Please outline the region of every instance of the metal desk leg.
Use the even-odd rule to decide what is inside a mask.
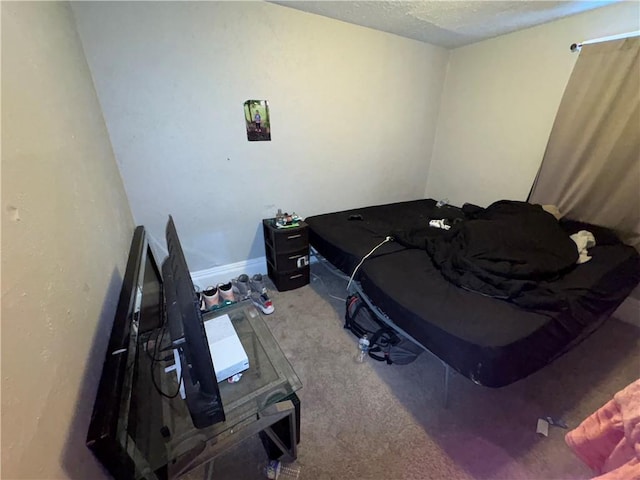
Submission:
[[[296,412],[294,407],[289,412],[289,414],[286,419],[289,425],[288,434],[290,441],[290,445],[285,445],[285,440],[275,433],[272,426],[267,427],[263,431],[276,446],[284,453],[289,454],[289,455],[293,461],[297,458],[297,442],[298,444],[296,425]]]
[[[269,406],[262,411],[258,419],[254,419],[236,431],[231,430],[225,434],[223,438],[209,439],[204,446],[199,444],[195,451],[186,453],[169,466],[169,478],[177,478],[200,466],[213,460],[221,453],[251,436],[264,431],[279,449],[280,447],[283,453],[287,453],[295,459],[297,454],[296,408],[291,400],[285,400]],[[273,433],[272,427],[281,421],[289,420],[292,447],[287,446],[281,437]],[[205,473],[210,475],[210,468]]]
[[[295,393],[283,399],[290,401],[294,407],[294,412],[286,417],[270,426],[270,428],[260,432],[260,437],[269,459],[274,460],[280,458],[284,453],[288,453],[295,460],[297,452],[297,445],[300,440],[300,401]],[[276,436],[279,442],[272,437]]]

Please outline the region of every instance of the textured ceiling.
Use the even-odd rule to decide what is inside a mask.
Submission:
[[[619,0],[597,1],[427,1],[422,0],[408,1],[299,1],[273,1],[273,3],[358,25],[449,48],[457,47],[547,22],[560,18],[614,3]]]

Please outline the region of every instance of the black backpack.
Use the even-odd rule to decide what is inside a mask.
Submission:
[[[356,294],[348,297],[346,301],[345,323],[344,328],[350,330],[356,337],[360,338],[366,334],[370,343],[369,356],[378,361],[384,361],[388,364],[406,365],[412,362],[422,353],[423,349],[397,332],[374,314],[360,295]]]

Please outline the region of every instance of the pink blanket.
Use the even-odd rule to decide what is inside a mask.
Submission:
[[[589,466],[597,475],[597,480],[640,480],[640,379],[615,394],[613,399],[584,420],[579,426],[565,435],[565,440],[577,456]]]

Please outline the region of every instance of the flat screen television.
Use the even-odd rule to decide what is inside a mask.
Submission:
[[[173,219],[170,215],[166,228],[166,241],[169,255],[163,264],[164,286],[167,309],[167,319],[171,339],[180,356],[182,381],[185,389],[187,405],[195,428],[204,428],[226,420],[204,326],[199,299],[195,291]]]
[[[139,437],[152,422],[161,420],[144,417],[144,422],[135,421],[136,390],[134,385],[137,374],[136,358],[138,353],[138,340],[141,334],[160,327],[164,320],[164,307],[162,279],[142,226],[138,226],[134,231],[107,349],[86,440],[87,445],[115,479],[135,478],[137,467],[128,450],[131,440]],[[154,405],[160,405],[160,396],[149,396],[146,400],[147,407],[155,411]]]

